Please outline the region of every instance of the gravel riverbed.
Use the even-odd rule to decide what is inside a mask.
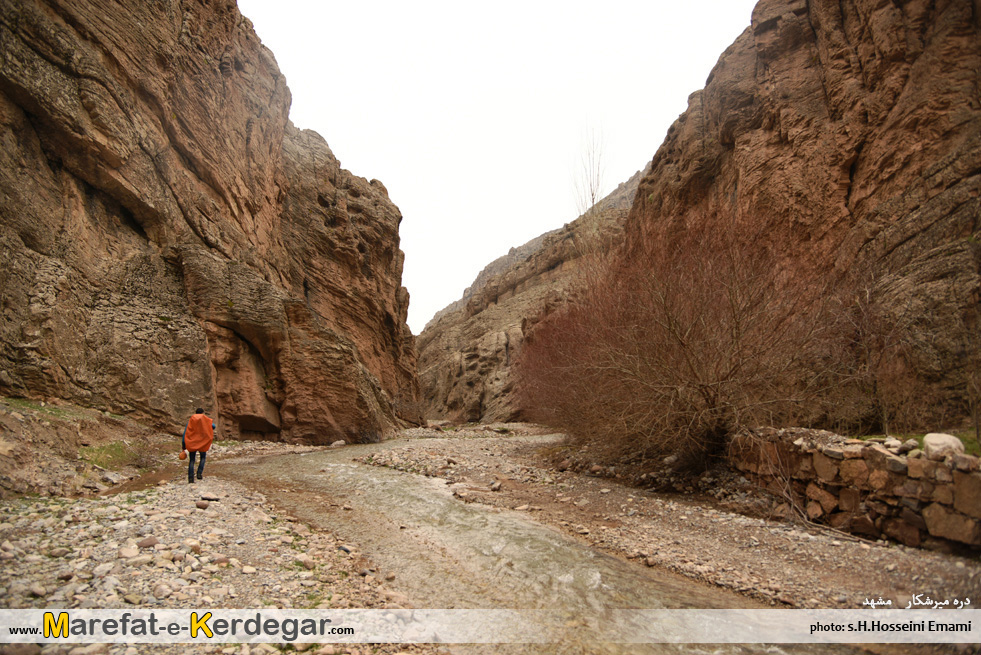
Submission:
[[[378,570],[356,547],[295,521],[271,506],[263,495],[238,483],[210,477],[190,485],[175,460],[172,472],[149,488],[91,498],[11,498],[0,503],[0,597],[5,608],[376,608],[400,608],[408,605],[406,597],[385,587],[386,578],[393,579],[396,572]],[[143,652],[168,653],[219,653],[241,655],[278,652],[286,649],[320,654],[437,653],[433,647],[408,645],[270,644],[187,645],[82,645],[50,644],[42,647],[33,645],[0,646],[1,652],[130,655]],[[272,444],[245,444],[225,448],[225,455],[296,452],[308,449]]]

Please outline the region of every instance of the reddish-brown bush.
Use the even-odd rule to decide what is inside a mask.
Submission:
[[[793,415],[801,400],[821,385],[822,329],[825,324],[819,316],[821,294],[796,290],[792,293],[778,281],[774,259],[748,241],[740,242],[726,234],[683,236],[645,265],[597,267],[576,299],[540,322],[527,340],[517,367],[519,401],[528,417],[565,430],[575,442],[605,449],[608,461],[642,461],[676,455],[680,465],[698,466],[723,449],[730,434],[740,425],[780,423]]]

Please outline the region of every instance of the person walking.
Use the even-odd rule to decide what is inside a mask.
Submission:
[[[196,474],[197,480],[201,480],[205,464],[206,455],[213,442],[215,426],[211,418],[205,415],[203,408],[197,408],[195,414],[189,419],[182,436],[182,449],[189,451],[188,476],[188,483],[195,483],[194,471],[196,454],[200,453],[200,461]]]

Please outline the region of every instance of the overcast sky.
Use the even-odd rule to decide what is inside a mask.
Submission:
[[[588,134],[598,134],[602,141],[604,193],[612,190],[651,160],[672,122],[687,108],[687,95],[701,88],[720,54],[749,24],[755,0],[552,2],[498,0],[494,2],[239,0],[240,11],[252,20],[262,42],[272,50],[292,92],[291,120],[299,127],[320,132],[344,167],[357,175],[381,180],[402,212],[401,247],[406,255],[403,280],[411,295],[409,325],[417,335],[436,311],[457,299],[485,265],[514,247],[574,219],[577,213],[573,181]]]

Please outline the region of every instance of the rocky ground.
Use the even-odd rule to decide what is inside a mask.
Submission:
[[[582,474],[542,464],[558,450],[559,438],[531,425],[505,424],[470,428],[405,430],[393,448],[365,457],[369,463],[445,479],[458,499],[523,512],[612,555],[678,573],[702,583],[726,588],[778,607],[860,608],[866,599],[886,599],[903,608],[915,593],[938,599],[981,599],[981,563],[977,556],[954,556],[883,542],[867,542],[804,525],[756,518],[735,512],[731,507],[753,508],[755,500],[736,475],[720,475],[712,493],[658,494],[623,485],[604,469]],[[411,606],[410,598],[392,590],[399,571],[380,570],[357,546],[291,518],[287,507],[274,507],[264,495],[241,484],[207,475],[201,483],[187,485],[182,464],[174,457],[158,470],[89,497],[24,497],[0,501],[0,598],[6,608],[196,608],[213,605],[228,608],[374,608]],[[349,653],[440,652],[429,646],[270,645],[253,646],[121,645],[3,647],[0,652],[132,655],[136,652],[249,654],[291,649],[320,653]],[[238,462],[267,455],[309,452],[316,448],[263,442],[226,442],[215,445],[208,463],[234,458]]]
[[[906,547],[892,542],[863,540],[806,524],[757,518],[733,511],[759,508],[758,499],[736,474],[717,472],[714,478],[703,478],[698,485],[707,491],[678,494],[648,492],[603,476],[609,472],[596,466],[594,475],[557,470],[541,463],[557,448],[558,436],[542,435],[519,439],[513,437],[542,431],[520,424],[499,424],[472,429],[408,430],[416,440],[370,457],[370,463],[446,479],[460,499],[532,513],[535,519],[554,526],[610,554],[670,570],[709,584],[730,589],[778,607],[821,608],[858,608],[868,598],[892,600],[892,607],[905,607],[915,593],[938,599],[981,599],[981,561],[978,556],[956,556]]]
[[[193,608],[214,606],[226,608],[379,608],[408,606],[407,598],[384,587],[396,573],[379,570],[352,545],[291,520],[267,502],[263,495],[235,483],[210,477],[190,486],[175,458],[173,466],[140,484],[161,480],[148,488],[90,498],[24,498],[0,503],[0,595],[6,608]],[[191,646],[186,644],[129,646],[100,644],[87,646],[56,645],[0,647],[1,652],[132,655],[138,652],[251,654],[277,652],[286,646],[265,645]],[[427,646],[331,645],[295,645],[287,648],[321,654],[432,653],[436,650]],[[241,454],[281,453],[304,449],[277,444],[255,443],[218,448],[214,460],[231,451]]]

